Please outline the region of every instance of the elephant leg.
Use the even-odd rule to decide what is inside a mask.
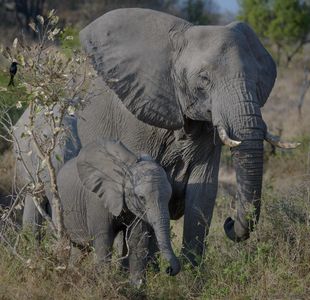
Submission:
[[[208,184],[204,191],[198,194],[194,186],[190,186],[187,193],[185,213],[184,218],[183,241],[183,246],[182,253],[185,257],[192,265],[196,266],[200,263],[201,257],[203,257],[205,245],[205,240],[208,233],[211,222],[215,202],[216,194],[217,187],[211,184]]]
[[[128,271],[129,269],[129,263],[127,255],[128,251],[127,245],[126,242],[126,232],[125,230],[121,230],[121,231],[117,233],[116,237],[115,237],[113,246],[117,253],[118,257],[122,258],[121,261],[121,266],[123,270]]]
[[[113,241],[114,241],[115,235],[113,228],[113,217],[107,210],[104,206],[104,202],[99,202],[94,198],[88,201],[87,212],[87,223],[89,234],[93,241],[92,243],[95,250],[95,261],[98,265],[102,265],[106,263],[111,261]],[[89,197],[93,197],[91,194]]]
[[[149,238],[148,225],[143,221],[141,220],[137,223],[133,224],[132,228],[130,228],[129,237],[127,243],[129,247],[129,264],[130,278],[133,285],[140,287],[145,281],[145,273],[147,262],[148,250]]]
[[[25,198],[25,202],[23,214],[23,226],[24,228],[28,228],[32,231],[38,241],[41,239],[41,231],[40,229],[42,225],[42,217],[41,215],[37,209],[32,199],[31,195],[27,194]]]
[[[89,246],[84,246],[71,242],[70,259],[69,261],[70,265],[74,265],[79,264],[88,256],[91,251],[91,250]]]
[[[153,269],[155,272],[159,272],[160,270],[159,262],[156,256],[156,254],[160,251],[158,246],[157,241],[154,230],[151,228],[149,228],[149,233],[150,233],[149,237],[148,250],[148,261],[151,265]]]
[[[95,262],[100,265],[104,264],[111,261],[112,256],[113,236],[113,231],[108,229],[108,232],[104,232],[97,234],[93,241],[93,246],[95,250]]]
[[[81,250],[77,247],[75,245],[71,245],[70,255],[69,264],[73,266],[79,264],[83,259],[83,254]]]
[[[195,266],[199,264],[201,259],[203,256],[205,248],[205,240],[207,236],[211,222],[218,186],[218,175],[220,156],[220,146],[219,150],[214,152],[203,169],[193,171],[189,179],[186,190],[184,219],[183,238],[183,247],[182,252],[188,262]],[[203,176],[197,176],[197,174],[203,174]],[[206,178],[205,180],[201,180],[201,178]]]

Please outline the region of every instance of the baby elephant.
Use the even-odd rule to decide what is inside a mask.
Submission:
[[[145,221],[151,225],[155,233],[160,251],[170,265],[167,271],[170,275],[176,275],[180,270],[180,264],[171,247],[170,236],[168,203],[171,196],[171,187],[164,170],[150,157],[146,155],[138,157],[127,149],[121,142],[104,139],[93,142],[82,148],[78,156],[65,164],[59,172],[57,179],[59,191],[64,211],[64,220],[65,226],[72,242],[80,246],[86,245],[90,243],[94,246],[97,262],[102,263],[111,259],[113,241],[120,230],[127,237],[128,255],[131,280],[135,283],[141,282],[145,270],[148,247],[148,227]]]

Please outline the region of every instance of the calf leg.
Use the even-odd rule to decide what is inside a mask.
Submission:
[[[23,214],[23,220],[22,220],[24,229],[25,227],[30,228],[37,240],[41,240],[41,229],[40,231],[42,224],[42,217],[38,210],[37,209],[32,199],[31,195],[27,194],[25,198],[25,202]],[[41,204],[44,209],[47,203],[47,201],[45,198],[44,203]]]
[[[140,287],[145,280],[145,271],[146,269],[148,252],[149,236],[147,224],[141,220],[137,222],[139,223],[134,223],[130,229],[129,233],[127,243],[129,247],[129,263],[130,277],[131,281],[135,286]]]
[[[113,221],[113,216],[105,209],[103,200],[100,202],[96,199],[90,199],[93,201],[88,201],[87,214],[87,223],[90,236],[92,238],[95,251],[95,260],[97,264],[103,264],[111,260],[112,252],[112,248],[115,235],[113,229],[112,223]]]

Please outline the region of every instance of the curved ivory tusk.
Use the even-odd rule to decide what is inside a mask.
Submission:
[[[219,126],[218,125],[218,130],[219,136],[224,145],[226,145],[230,147],[235,147],[241,144],[241,141],[238,141],[230,139],[226,131],[223,127]]]
[[[267,132],[265,138],[266,141],[275,146],[280,148],[289,149],[293,149],[299,146],[302,143],[294,142],[284,142],[280,140],[280,137],[276,136],[273,135]]]

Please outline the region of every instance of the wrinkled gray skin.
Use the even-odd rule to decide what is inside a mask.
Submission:
[[[248,215],[249,209],[253,214],[255,222],[259,218],[263,168],[263,140],[267,131],[260,108],[264,105],[273,87],[276,76],[276,68],[272,58],[262,45],[253,31],[245,23],[235,22],[225,26],[195,26],[183,20],[167,14],[145,9],[123,9],[110,12],[97,19],[80,32],[82,46],[92,59],[94,67],[98,74],[95,84],[97,90],[94,97],[81,114],[77,124],[80,142],[84,146],[96,137],[109,137],[121,140],[133,153],[146,152],[164,167],[172,186],[172,197],[169,205],[171,219],[177,219],[184,214],[183,253],[195,264],[195,255],[202,256],[204,248],[204,242],[210,226],[217,190],[221,143],[218,137],[216,127],[221,125],[233,139],[242,141],[241,145],[232,149],[232,154],[237,176],[238,194],[238,207],[235,219],[228,218],[224,226],[227,236],[234,241],[246,240],[254,226]]]
[[[163,169],[151,157],[144,155],[139,158],[127,149],[122,143],[106,139],[93,142],[82,148],[78,156],[68,161],[60,170],[57,177],[57,182],[64,211],[64,220],[66,229],[72,241],[77,245],[84,246],[91,241],[95,249],[96,257],[99,263],[111,260],[112,247],[115,236],[122,231],[128,237],[129,253],[129,267],[132,281],[137,285],[141,280],[145,269],[149,238],[148,227],[145,222],[151,225],[155,233],[159,248],[163,256],[170,264],[168,271],[170,275],[176,275],[180,270],[180,263],[173,252],[170,241],[169,214],[168,203],[171,196],[171,186]]]
[[[14,127],[14,134],[17,140],[14,144],[15,153],[20,153],[15,157],[17,158],[16,165],[17,184],[20,189],[25,185],[32,181],[31,177],[35,178],[38,164],[37,153],[31,139],[23,136],[24,132],[26,131],[25,126],[29,125],[29,108],[28,108]],[[77,120],[75,117],[67,116],[64,121],[63,127],[64,126],[68,132],[66,139],[59,141],[55,150],[60,158],[58,161],[55,157],[51,157],[57,174],[63,163],[74,157],[78,154],[81,147],[80,141],[77,134]],[[33,230],[38,236],[40,239],[38,225],[42,225],[42,219],[40,213],[35,208],[31,195],[26,193],[25,198],[25,202],[23,216],[23,225],[31,226]],[[50,136],[51,127],[43,114],[36,117],[35,130],[39,137]],[[49,188],[49,176],[47,172],[44,172],[40,174],[41,179],[44,183],[46,196],[42,204],[42,205],[51,216],[52,214],[52,206],[48,199],[51,199],[51,194]],[[19,158],[19,154],[24,162],[24,164]]]
[[[80,34],[81,42],[86,51],[92,57],[94,68],[98,71],[97,87],[103,87],[105,82],[110,89],[93,100],[81,114],[86,121],[78,121],[78,129],[81,143],[85,144],[94,136],[107,136],[119,139],[130,149],[135,152],[142,151],[149,153],[165,168],[173,188],[173,195],[169,205],[172,219],[177,219],[184,213],[183,252],[194,262],[194,254],[202,255],[204,241],[210,225],[217,189],[221,145],[214,127],[221,125],[232,139],[243,141],[241,145],[232,149],[232,154],[236,170],[238,189],[238,207],[236,219],[227,218],[224,228],[229,238],[235,241],[247,239],[254,223],[249,221],[248,212],[253,213],[255,222],[259,217],[263,167],[263,141],[266,131],[260,108],[264,105],[273,87],[276,76],[276,68],[273,60],[261,44],[254,32],[244,23],[235,22],[225,26],[195,26],[173,16],[149,10],[137,9],[125,9],[110,12],[99,18],[82,30]]]

